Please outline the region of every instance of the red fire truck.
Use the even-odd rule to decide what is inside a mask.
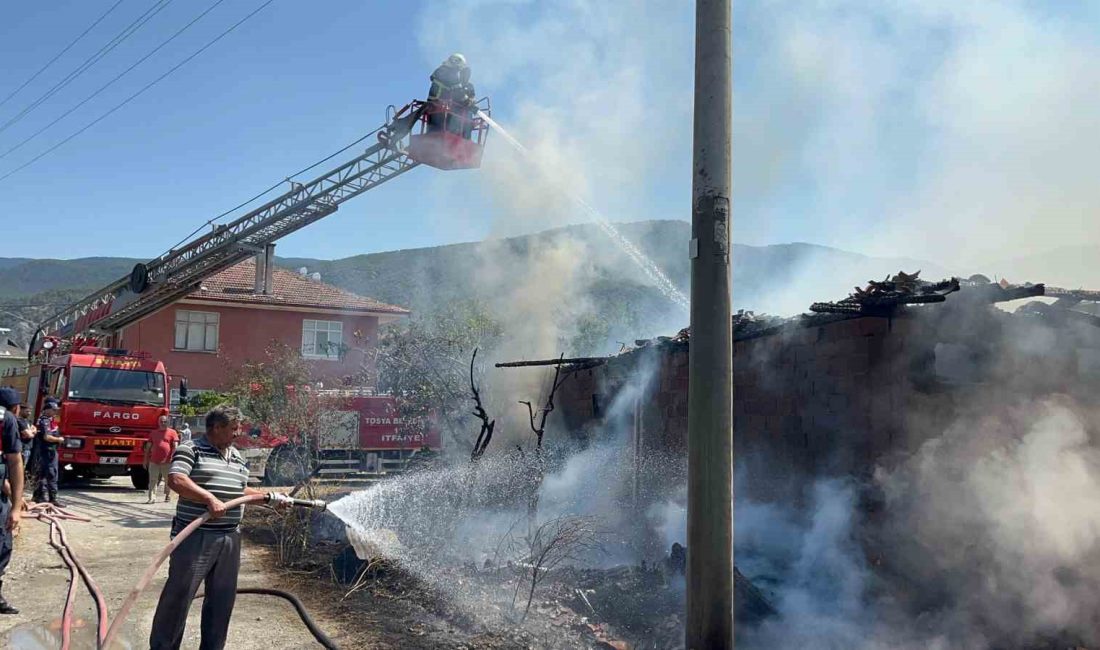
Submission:
[[[157,428],[159,416],[169,413],[168,375],[163,363],[143,353],[132,353],[125,350],[83,346],[56,356],[45,355],[44,359],[28,367],[24,377],[10,377],[10,384],[25,391],[26,401],[38,413],[45,398],[52,395],[60,400],[59,430],[65,441],[58,451],[60,465],[65,477],[103,477],[129,475],[135,488],[146,489],[149,475],[143,467],[143,445],[150,432]]]
[[[160,256],[134,266],[130,274],[96,290],[42,322],[31,343],[24,389],[36,412],[45,394],[57,395],[63,402],[61,432],[69,441],[59,456],[67,474],[100,476],[127,473],[138,487],[149,481],[140,465],[143,441],[169,407],[168,376],[161,362],[109,348],[118,344],[121,329],[172,304],[199,288],[204,279],[253,255],[263,255],[263,268],[271,268],[275,241],[337,211],[343,203],[421,165],[450,170],[479,168],[490,126],[488,97],[473,107],[415,101],[392,113],[377,131],[378,141],[309,182],[290,181],[284,192],[228,223],[219,223],[209,233],[202,229]],[[392,400],[374,397],[376,402],[347,406],[346,425],[334,427],[332,443],[318,443],[318,456],[327,464],[385,471],[387,466],[404,465],[417,449],[433,446],[431,434],[413,433],[393,416]],[[301,445],[256,442],[276,458]],[[431,125],[440,118],[458,129],[435,131]],[[15,378],[5,377],[7,383],[16,384]]]
[[[300,436],[274,435],[262,424],[243,427],[242,433],[234,443],[248,461],[253,478],[271,485],[291,485],[311,474],[324,478],[375,480],[405,471],[412,459],[440,451],[442,446],[441,435],[437,429],[424,423],[408,421],[400,415],[395,398],[385,395],[375,395],[365,389],[323,390],[313,393],[326,416],[319,419],[322,429],[305,441]]]

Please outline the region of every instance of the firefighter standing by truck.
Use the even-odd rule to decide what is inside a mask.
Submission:
[[[44,400],[42,413],[37,425],[36,444],[36,451],[35,455],[37,462],[35,469],[36,485],[32,499],[36,502],[46,501],[47,495],[49,502],[57,506],[62,506],[57,500],[59,469],[58,446],[64,442],[64,438],[60,435],[56,421],[54,417],[60,405],[58,401],[52,397]]]
[[[14,544],[14,536],[18,533],[23,509],[23,471],[22,444],[19,436],[17,418],[20,400],[18,392],[10,387],[0,388],[0,419],[2,423],[0,430],[0,451],[3,455],[3,461],[0,465],[0,481],[6,489],[0,495],[0,614],[18,614],[19,610],[8,603],[2,595],[3,577],[10,560]]]

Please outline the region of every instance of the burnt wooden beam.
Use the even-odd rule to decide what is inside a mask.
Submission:
[[[1059,287],[1047,287],[1045,295],[1060,298],[1064,298],[1088,302],[1100,302],[1100,291],[1067,289]]]
[[[576,358],[561,358],[538,360],[503,362],[494,364],[496,368],[533,367],[544,366],[577,365],[580,364],[592,364],[599,365],[608,361],[608,357],[580,357]]]

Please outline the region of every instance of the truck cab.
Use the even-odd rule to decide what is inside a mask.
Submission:
[[[145,442],[157,427],[159,416],[169,414],[168,376],[163,363],[144,354],[98,347],[80,347],[29,369],[28,402],[34,404],[37,413],[45,396],[53,396],[60,400],[59,432],[66,439],[58,449],[60,465],[65,476],[86,478],[129,475],[135,488],[144,490],[148,484],[148,473],[143,466]]]

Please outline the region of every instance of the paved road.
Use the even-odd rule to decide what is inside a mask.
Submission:
[[[110,612],[114,613],[155,554],[167,543],[172,506],[165,504],[145,505],[145,494],[129,488],[129,479],[117,478],[62,491],[60,498],[68,509],[93,518],[93,523],[69,522],[63,523],[71,546],[105,594]],[[0,648],[30,649],[59,647],[59,620],[68,586],[68,570],[48,542],[48,526],[35,520],[25,520],[4,585],[4,593],[22,612],[16,616],[0,616]],[[299,649],[319,647],[302,625],[291,607],[282,600],[266,596],[244,595],[238,597],[229,640],[229,648]],[[148,648],[147,641],[156,601],[167,573],[167,562],[131,614],[119,648]],[[264,554],[269,551],[244,544],[240,586],[278,586],[278,577],[265,569]],[[73,648],[94,648],[95,610],[91,599],[80,583],[74,616],[81,628],[74,632]],[[198,602],[191,612],[183,648],[198,648],[199,608]],[[322,627],[333,631],[339,626],[311,611]]]

